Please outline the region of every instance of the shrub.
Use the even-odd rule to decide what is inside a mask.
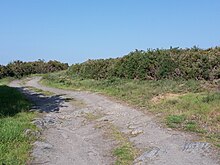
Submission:
[[[68,69],[68,64],[66,63],[62,63],[57,61],[53,61],[45,62],[42,60],[40,60],[32,62],[27,62],[19,61],[20,60],[12,62],[5,66],[0,66],[0,78],[3,78],[8,76],[12,77],[16,77],[19,78],[26,75],[34,74],[39,73],[37,74],[52,72],[64,70]]]
[[[159,49],[143,51],[136,50],[121,58],[111,59],[89,60],[83,63],[73,65],[69,68],[68,73],[70,75],[77,75],[84,78],[97,79],[107,79],[116,77],[120,78],[133,79],[142,79],[140,80],[152,79],[156,80],[163,79],[174,79],[178,78],[185,79],[208,80],[220,79],[220,47],[210,48],[205,50],[194,47],[190,49],[171,48],[169,49]]]

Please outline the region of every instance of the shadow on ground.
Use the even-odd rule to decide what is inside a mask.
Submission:
[[[19,92],[15,89],[7,86],[5,85],[0,85],[0,118],[8,117],[13,116],[20,112],[24,111],[28,111],[30,109],[30,105],[26,98]]]
[[[58,95],[46,96],[42,94],[34,92],[31,91],[24,87],[17,87],[16,89],[23,93],[27,98],[29,100],[33,103],[33,105],[31,109],[32,111],[36,110],[36,111],[49,113],[50,112],[57,112],[59,111],[61,107],[66,107],[62,105],[64,103],[66,99],[61,96],[65,96],[63,95]]]

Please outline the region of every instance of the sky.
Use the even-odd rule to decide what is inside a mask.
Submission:
[[[0,0],[0,64],[4,65],[15,60],[30,61],[34,61],[39,59],[50,60],[57,60],[71,64],[78,63],[91,59],[120,57],[136,49],[146,50],[149,48],[160,48],[179,47],[183,48],[197,46],[201,48],[208,48],[220,45],[220,0]]]

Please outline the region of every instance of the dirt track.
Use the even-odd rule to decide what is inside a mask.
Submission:
[[[164,128],[156,122],[153,116],[148,116],[133,108],[118,103],[98,94],[86,92],[82,92],[70,91],[46,87],[39,84],[40,77],[36,77],[28,81],[24,86],[32,86],[47,91],[53,92],[55,96],[47,97],[31,92],[22,87],[19,81],[14,81],[9,85],[20,88],[36,105],[35,109],[39,109],[44,112],[43,117],[35,120],[35,122],[42,130],[42,141],[35,142],[35,146],[32,154],[35,158],[32,164],[59,165],[97,165],[114,164],[115,159],[112,155],[112,151],[117,145],[117,141],[107,135],[106,125],[113,125],[126,135],[134,146],[140,151],[140,155],[136,159],[133,164],[172,165],[218,165],[217,155],[211,145],[207,143],[200,142],[196,136]]]

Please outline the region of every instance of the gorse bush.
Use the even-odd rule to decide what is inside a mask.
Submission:
[[[194,47],[190,49],[171,48],[169,49],[159,49],[143,51],[136,50],[123,57],[114,59],[109,59],[89,60],[83,63],[73,65],[69,68],[68,73],[70,75],[77,75],[84,78],[99,79],[105,79],[117,77],[119,78],[147,80],[148,79],[155,80],[168,78],[169,79],[181,78],[185,79],[208,80],[220,79],[220,47],[210,48],[205,50]]]
[[[0,65],[0,78],[8,77],[8,76],[12,77],[16,77],[18,78],[26,75],[35,74],[47,73],[56,71],[65,70],[68,68],[68,64],[55,61],[44,62],[43,60],[40,60],[32,62],[23,62],[18,60],[10,63],[7,65],[6,66]]]
[[[79,75],[86,78],[95,79],[104,79],[112,77],[114,74],[115,64],[116,64],[118,59],[110,59],[102,60],[104,59],[100,59],[96,60],[89,60],[81,64],[76,64],[71,66],[68,71],[67,73],[70,74],[74,73],[75,74]]]

